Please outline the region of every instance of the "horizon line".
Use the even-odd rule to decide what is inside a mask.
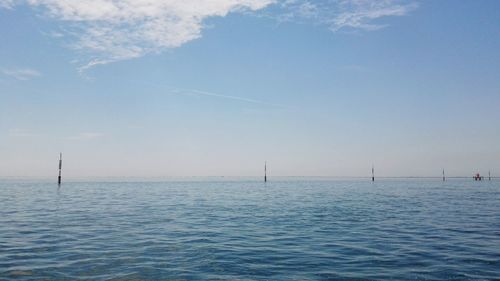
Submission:
[[[190,178],[261,178],[261,175],[243,175],[239,176],[209,175],[205,176],[201,175],[190,175],[188,176],[69,176],[64,178],[71,180],[84,179],[160,179]],[[312,175],[276,175],[269,178],[321,178],[350,179],[371,179],[371,176],[342,176]],[[442,176],[379,176],[374,179],[442,179]],[[16,179],[35,179],[46,180],[54,178],[54,176],[0,176],[0,180],[9,179],[9,180]],[[446,176],[445,179],[472,179],[475,177],[473,176]],[[500,179],[500,176],[491,176],[490,179]],[[488,180],[489,176],[482,176],[484,180]]]

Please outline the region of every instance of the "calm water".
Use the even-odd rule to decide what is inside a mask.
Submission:
[[[436,180],[389,180],[372,183],[367,181],[314,180],[274,181],[266,184],[255,181],[243,181],[91,183],[65,183],[59,188],[52,183],[0,181],[0,279],[43,280],[93,279],[98,280],[331,280],[339,279],[486,280],[500,279],[500,181],[474,182],[466,179],[443,182]]]

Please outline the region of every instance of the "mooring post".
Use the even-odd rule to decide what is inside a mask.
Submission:
[[[372,181],[373,183],[375,179],[374,174],[374,165],[372,165]]]
[[[491,180],[491,171],[488,171],[488,178],[490,182]]]
[[[264,174],[265,172],[264,178],[264,182],[267,182],[267,161],[265,161]]]
[[[443,168],[442,173],[442,180],[445,181],[446,180],[445,175],[445,171]]]
[[[59,166],[58,184],[59,186],[61,183],[61,178],[62,162],[62,153],[60,153]]]

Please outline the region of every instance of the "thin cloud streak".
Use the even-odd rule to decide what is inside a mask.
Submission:
[[[41,76],[40,72],[34,69],[28,68],[1,68],[0,71],[3,75],[22,81],[29,80]]]
[[[66,140],[79,141],[93,140],[99,138],[103,136],[103,134],[102,133],[90,132],[82,132],[84,133],[79,133],[78,135],[67,137]]]
[[[217,98],[221,99],[225,99],[247,103],[264,105],[269,106],[284,108],[291,108],[285,105],[272,103],[261,100],[252,99],[238,96],[221,94],[212,92],[194,89],[182,88],[164,85],[158,83],[141,81],[135,81],[138,83],[146,84],[146,85],[158,87],[164,87],[169,89],[171,93],[179,95],[190,96],[196,95],[199,96],[204,96]]]
[[[28,138],[37,137],[41,135],[28,130],[16,128],[14,129],[10,129],[7,134],[9,137],[16,138]]]
[[[176,89],[175,90],[182,94],[192,94],[206,96],[219,98],[233,100],[242,102],[272,106],[279,107],[286,107],[283,105],[276,104],[272,103],[269,103],[264,101],[252,99],[241,97],[229,95],[225,95],[211,92],[203,91],[192,89],[178,89],[180,88]]]

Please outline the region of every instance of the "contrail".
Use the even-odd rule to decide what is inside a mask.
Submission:
[[[265,101],[237,96],[231,95],[227,95],[205,91],[201,90],[176,87],[155,82],[147,81],[131,80],[138,83],[145,84],[151,86],[160,87],[164,87],[170,90],[173,94],[184,95],[195,95],[211,97],[226,99],[254,104],[258,104],[276,107],[283,108],[292,109],[293,107],[288,106],[279,104],[271,103]]]
[[[182,95],[186,95],[190,94],[193,95],[197,95],[227,99],[254,104],[258,104],[277,107],[284,108],[290,108],[284,105],[266,102],[265,101],[253,99],[242,97],[237,96],[220,94],[211,92],[194,89],[182,88],[175,87],[167,85],[163,85],[159,83],[144,81],[137,81],[137,82],[154,86],[163,87],[169,88],[173,93]]]
[[[265,102],[265,101],[258,100],[241,97],[238,96],[226,95],[210,92],[193,89],[187,89],[177,88],[173,90],[180,91],[182,95],[183,94],[182,92],[195,94],[200,95],[215,97],[219,98],[228,99],[245,102],[249,103],[267,105],[279,107],[285,107],[285,106],[277,104]]]

